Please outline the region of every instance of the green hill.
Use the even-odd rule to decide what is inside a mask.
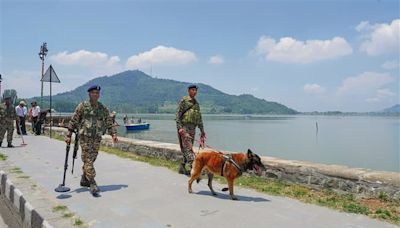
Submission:
[[[111,76],[105,76],[96,78],[73,90],[53,96],[53,106],[57,111],[64,112],[71,112],[80,101],[87,99],[87,89],[89,85],[98,84],[102,87],[101,101],[115,111],[125,113],[174,113],[176,109],[177,103],[182,96],[187,94],[187,86],[191,83],[182,82],[171,80],[154,78],[140,71],[139,70],[122,72]],[[293,114],[297,113],[296,111],[276,102],[271,102],[263,100],[247,94],[237,96],[224,93],[205,84],[197,84],[199,87],[199,93],[197,98],[201,105],[203,113],[227,113],[250,114]],[[48,106],[48,96],[44,98],[46,108]]]
[[[388,113],[400,113],[400,104],[397,104],[393,106],[385,109],[381,112]]]

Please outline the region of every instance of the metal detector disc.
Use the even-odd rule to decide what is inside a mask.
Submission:
[[[71,189],[67,187],[60,184],[56,189],[55,187],[55,191],[58,192],[69,192],[70,190]]]

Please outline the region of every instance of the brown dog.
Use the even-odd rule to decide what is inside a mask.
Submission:
[[[263,165],[259,156],[254,153],[249,149],[247,153],[242,153],[232,154],[226,155],[219,152],[203,152],[197,155],[193,163],[193,166],[191,172],[191,177],[188,183],[188,189],[189,193],[192,193],[192,185],[193,181],[199,179],[204,168],[207,172],[208,178],[208,185],[213,195],[217,195],[213,189],[212,182],[214,174],[223,176],[227,179],[230,196],[232,200],[239,200],[234,194],[233,187],[235,179],[248,170],[254,170],[256,174],[260,176],[263,170],[266,170],[265,166]]]

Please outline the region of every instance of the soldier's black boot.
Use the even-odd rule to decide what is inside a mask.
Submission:
[[[2,146],[2,142],[0,142],[0,148]]]
[[[179,174],[182,174],[187,175],[187,171],[185,167],[185,163],[181,163],[179,167],[179,172],[178,170]]]
[[[7,147],[9,148],[13,148],[14,146],[13,147],[12,143],[8,143]]]
[[[81,176],[80,185],[83,187],[90,187],[90,184],[86,177],[83,175]]]
[[[99,191],[100,193],[100,190],[97,185],[95,181],[96,180],[92,180],[90,184],[90,190],[91,194],[95,197],[99,197],[100,196]]]

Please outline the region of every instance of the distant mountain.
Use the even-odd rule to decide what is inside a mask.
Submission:
[[[175,113],[178,101],[182,96],[187,94],[187,87],[190,83],[171,80],[154,78],[140,71],[139,70],[122,72],[111,76],[105,76],[96,78],[71,91],[58,94],[53,97],[53,107],[58,111],[65,112],[69,112],[73,111],[76,105],[83,100],[87,99],[87,89],[89,85],[98,84],[101,86],[101,101],[113,110],[122,113]],[[272,102],[257,98],[251,95],[246,94],[237,96],[224,93],[208,85],[199,83],[199,92],[197,98],[201,105],[202,113],[226,113],[249,114],[296,114],[296,111],[276,102]],[[47,108],[49,98],[45,96],[44,101]]]
[[[388,113],[400,113],[400,104],[397,104],[393,106],[385,109],[384,108],[383,112]]]

